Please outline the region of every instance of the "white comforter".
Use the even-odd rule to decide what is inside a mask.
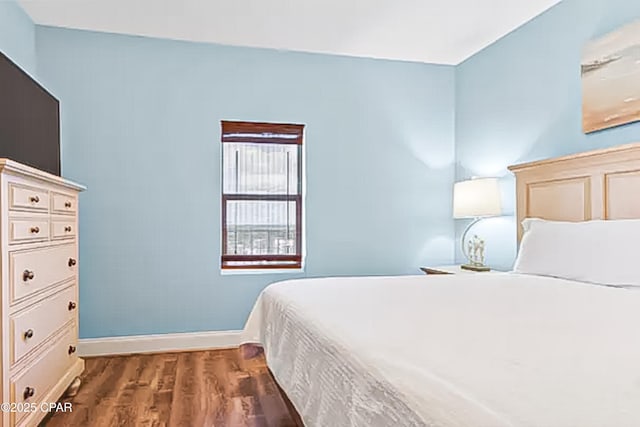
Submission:
[[[309,279],[279,282],[264,289],[246,325],[244,342],[262,342],[272,372],[308,426],[460,426],[613,427],[640,426],[640,291],[604,287],[554,279],[511,274]]]

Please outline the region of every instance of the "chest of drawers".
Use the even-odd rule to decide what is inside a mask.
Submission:
[[[0,427],[35,426],[47,415],[44,404],[55,402],[84,369],[84,363],[76,354],[78,334],[78,267],[78,193],[84,189],[81,185],[6,159],[0,159],[0,224],[1,338],[0,342],[2,387],[0,391],[1,402],[11,410],[0,413]]]

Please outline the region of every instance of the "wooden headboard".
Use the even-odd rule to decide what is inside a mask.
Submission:
[[[636,143],[518,165],[509,167],[516,177],[516,186],[518,229],[518,242],[522,236],[521,222],[524,218],[534,217],[552,220],[573,221],[582,221],[594,219],[621,219],[640,218],[640,143]]]

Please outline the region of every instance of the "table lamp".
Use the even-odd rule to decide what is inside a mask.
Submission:
[[[501,215],[500,187],[497,178],[475,178],[468,180],[454,183],[453,208],[453,215],[455,219],[470,218],[474,220],[465,228],[461,241],[462,251],[468,262],[460,267],[464,269],[475,271],[487,271],[491,269],[484,265],[484,258],[485,242],[476,235],[467,241],[466,237],[470,229],[484,218]]]

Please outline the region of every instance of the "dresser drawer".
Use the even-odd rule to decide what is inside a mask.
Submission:
[[[55,240],[62,239],[70,239],[76,237],[76,225],[75,220],[61,220],[53,219],[51,222],[51,238]]]
[[[53,192],[52,191],[51,196],[52,201],[51,206],[53,213],[68,214],[75,214],[77,211],[77,200],[76,196],[61,193]]]
[[[20,312],[10,316],[11,356],[11,364],[18,362],[23,357],[48,339],[57,331],[76,317],[77,307],[77,287],[73,285],[47,298]]]
[[[45,241],[49,239],[49,220],[47,216],[36,218],[13,218],[9,220],[9,240],[10,244],[15,244],[39,241]]]
[[[77,344],[75,322],[66,329],[51,343],[47,344],[33,362],[18,375],[10,380],[10,389],[11,403],[35,403],[39,405],[49,390],[53,388],[77,359],[75,348]],[[16,423],[30,412],[17,412],[15,418]]]
[[[9,183],[9,208],[13,210],[23,210],[42,211],[47,212],[49,208],[49,194],[48,190],[40,188]]]
[[[75,244],[71,244],[34,250],[10,252],[10,271],[11,304],[50,286],[74,277],[77,271],[76,248]]]

